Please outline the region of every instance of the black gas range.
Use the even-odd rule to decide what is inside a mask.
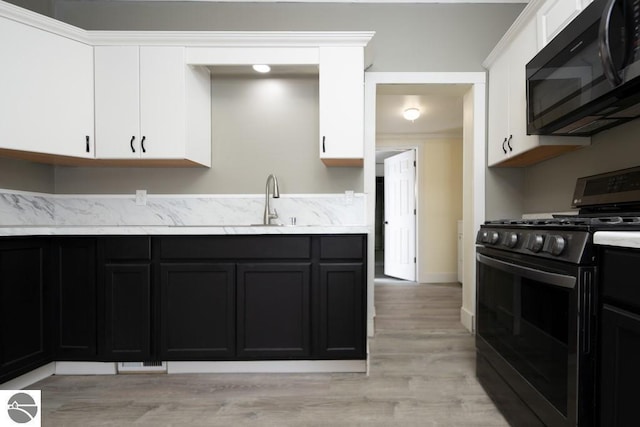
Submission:
[[[544,258],[580,264],[593,263],[592,244],[592,234],[597,231],[640,231],[640,167],[638,167],[578,179],[576,185],[572,201],[572,208],[579,208],[579,212],[574,215],[558,214],[548,218],[489,220],[482,225],[475,243],[487,247]]]
[[[598,253],[593,243],[593,234],[598,231],[640,231],[640,167],[577,179],[571,207],[580,209],[576,215],[554,215],[550,218],[494,220],[481,226],[476,239],[477,288],[476,293],[476,325],[477,377],[509,421],[516,425],[549,426],[596,426],[596,362],[598,311]]]

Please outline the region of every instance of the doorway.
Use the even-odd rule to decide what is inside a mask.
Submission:
[[[376,188],[375,157],[377,137],[376,129],[377,119],[376,109],[377,91],[379,85],[462,85],[466,92],[463,97],[463,190],[463,208],[462,212],[463,234],[463,260],[467,260],[463,265],[463,302],[460,311],[461,322],[468,330],[473,331],[475,307],[475,272],[473,236],[484,219],[484,175],[486,167],[486,149],[485,144],[486,122],[486,101],[485,73],[476,72],[464,73],[420,73],[366,72],[365,77],[365,151],[364,174],[365,193],[369,195],[366,209],[367,223],[373,231],[375,227],[375,200]],[[374,330],[375,306],[374,302],[375,252],[375,236],[373,232],[368,241],[368,289],[367,293],[368,333],[372,337]]]

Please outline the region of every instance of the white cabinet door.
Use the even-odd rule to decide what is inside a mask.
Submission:
[[[591,0],[547,0],[538,11],[536,16],[537,22],[537,32],[538,38],[537,45],[537,49],[540,50],[551,40],[589,4]]]
[[[143,46],[98,46],[95,54],[96,79],[96,133],[97,159],[182,160],[206,166],[211,165],[210,94],[210,75],[205,67],[190,67],[185,64],[185,47]]]
[[[503,162],[511,157],[529,149],[537,144],[538,137],[526,135],[526,85],[525,66],[527,61],[535,54],[535,32],[525,32],[517,36],[512,43],[494,63],[489,72],[489,119],[488,162],[490,166]]]
[[[96,156],[103,159],[116,158],[136,158],[140,156],[140,107],[139,48],[135,46],[95,46],[95,72]]]
[[[0,18],[0,56],[3,60],[0,69],[0,126],[0,148],[73,157],[93,157],[93,48],[82,43],[4,18]]]
[[[142,157],[152,159],[167,159],[185,157],[186,134],[185,73],[188,68],[185,64],[183,47],[148,47],[140,47],[140,120]]]
[[[509,107],[508,116],[509,129],[506,147],[509,156],[514,156],[534,148],[539,142],[539,136],[527,135],[526,98],[526,64],[535,56],[536,50],[535,26],[533,20],[515,39],[508,49],[507,55],[509,64],[508,80],[508,103]]]
[[[488,163],[490,166],[498,163],[508,158],[507,141],[509,134],[509,104],[509,88],[508,84],[509,68],[508,57],[504,55],[495,60],[489,71],[489,86],[488,91],[489,95],[488,116],[488,134],[487,147]]]
[[[361,166],[364,158],[364,53],[362,47],[321,47],[319,51],[319,98],[320,120],[320,158],[329,166]]]

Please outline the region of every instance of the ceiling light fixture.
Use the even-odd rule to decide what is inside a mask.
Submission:
[[[253,65],[253,69],[257,72],[262,73],[266,73],[270,72],[271,69],[269,65],[263,64],[255,64],[257,65]]]
[[[403,111],[403,116],[406,120],[415,121],[420,115],[420,110],[417,108],[408,108]]]

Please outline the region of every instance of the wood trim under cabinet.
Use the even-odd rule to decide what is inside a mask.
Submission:
[[[580,145],[553,145],[543,146],[545,145],[536,147],[536,148],[513,157],[511,157],[497,164],[492,165],[491,167],[523,167],[530,166],[543,161],[584,147]]]
[[[354,158],[350,159],[340,158],[321,158],[322,162],[327,166],[332,167],[363,167],[363,159],[358,159]]]
[[[86,158],[39,153],[0,148],[0,157],[10,158],[30,161],[40,163],[63,166],[119,167],[208,167],[187,159],[102,159]]]

